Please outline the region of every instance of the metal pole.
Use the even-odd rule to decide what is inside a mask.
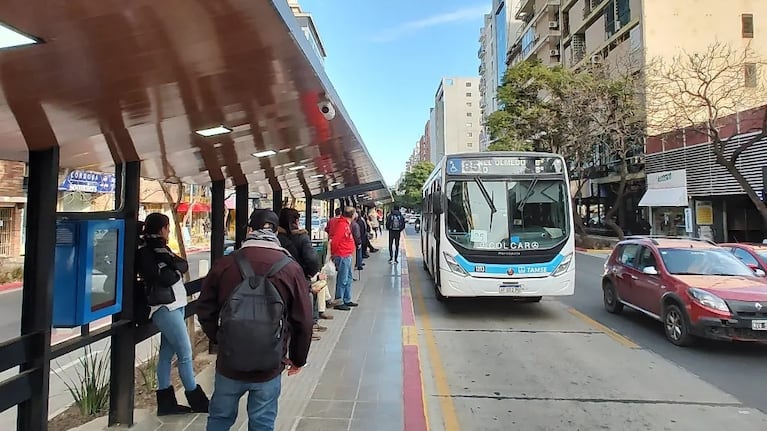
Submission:
[[[211,264],[213,264],[224,255],[224,248],[225,228],[224,224],[225,202],[224,194],[225,194],[225,180],[219,180],[213,181],[211,191],[212,195],[211,200]]]
[[[275,213],[279,214],[283,206],[283,197],[282,190],[280,189],[273,189],[273,199],[272,208]]]
[[[306,204],[305,213],[305,224],[306,224],[305,228],[308,232],[309,238],[312,238],[312,197],[308,196],[305,200]]]
[[[49,389],[51,350],[51,332],[53,308],[53,293],[56,233],[56,211],[59,159],[59,150],[57,146],[47,150],[29,151],[29,176],[27,210],[23,292],[21,316],[21,336],[38,333],[34,343],[35,354],[30,361],[20,365],[20,373],[32,370],[37,371],[30,379],[34,394],[32,398],[18,405],[17,414],[17,429],[28,431],[45,431],[48,427]]]
[[[113,322],[120,320],[134,320],[134,294],[143,294],[139,292],[134,292],[135,282],[135,252],[137,248],[138,226],[138,213],[140,196],[140,161],[118,164],[116,171],[116,195],[115,200],[116,208],[120,209],[125,223],[125,236],[122,260],[123,266],[123,286],[122,311],[113,317]],[[111,342],[110,391],[109,426],[118,425],[132,426],[134,418],[135,386],[135,358],[136,352],[135,325],[126,325],[116,330]]]
[[[236,198],[236,235],[235,233],[236,248],[240,248],[243,241],[244,241],[247,231],[247,226],[249,217],[248,210],[248,183],[235,186]]]

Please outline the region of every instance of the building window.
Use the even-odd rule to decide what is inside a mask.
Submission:
[[[468,144],[467,142],[467,147],[469,148],[473,147],[473,143],[469,142]]]
[[[468,133],[467,131],[467,137],[471,137],[469,138],[473,137],[473,132],[469,131]]]
[[[466,128],[470,128],[472,127],[472,123],[467,123],[465,124]]]
[[[754,63],[744,63],[744,69],[745,87],[749,88],[753,88],[757,87],[757,65]]]
[[[472,102],[466,102],[466,107],[472,107]]]
[[[467,112],[466,115],[468,117],[472,117],[472,112]]]
[[[472,93],[471,92],[467,92],[466,95],[466,97],[472,97]]]
[[[741,19],[742,17],[742,38],[754,38],[754,25],[753,14],[742,14]]]
[[[467,87],[471,87],[471,82],[466,82],[465,85]]]

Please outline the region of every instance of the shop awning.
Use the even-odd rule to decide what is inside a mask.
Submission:
[[[678,188],[652,189],[648,189],[640,201],[638,206],[651,207],[688,207],[688,199],[686,187],[680,187]]]
[[[195,213],[208,212],[212,211],[210,205],[203,203],[196,202],[192,204],[191,212]],[[184,213],[189,212],[189,203],[185,202],[181,202],[177,208],[178,213]]]

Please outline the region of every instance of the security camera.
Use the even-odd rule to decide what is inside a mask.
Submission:
[[[318,107],[321,113],[325,119],[329,121],[335,118],[336,113],[334,108],[331,102],[327,100],[323,100],[318,103]]]

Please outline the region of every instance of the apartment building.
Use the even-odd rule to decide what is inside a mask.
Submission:
[[[424,128],[424,133],[421,137],[419,142],[420,148],[419,161],[423,162],[430,161],[430,121],[427,122]]]
[[[521,0],[493,0],[490,13],[484,15],[484,25],[480,31],[478,57],[480,61],[479,72],[480,82],[479,86],[481,98],[480,103],[482,122],[483,127],[480,133],[480,150],[485,151],[490,143],[489,132],[486,127],[487,118],[499,108],[497,98],[497,89],[502,84],[504,75],[507,67],[506,60],[508,48],[514,41],[518,32],[522,27],[524,23],[516,19],[513,12],[517,9]]]
[[[562,55],[561,46],[563,32],[561,27],[560,14],[560,7],[563,0],[520,0],[514,13],[514,17],[521,22],[512,35],[513,42],[509,46],[505,60],[505,64],[512,65],[530,59],[538,59],[544,64],[551,65],[560,64]]]
[[[481,130],[481,119],[479,81],[479,77],[447,77],[442,79],[435,96],[434,118],[435,140],[432,145],[432,160],[439,161],[444,155],[479,151],[479,137]]]

